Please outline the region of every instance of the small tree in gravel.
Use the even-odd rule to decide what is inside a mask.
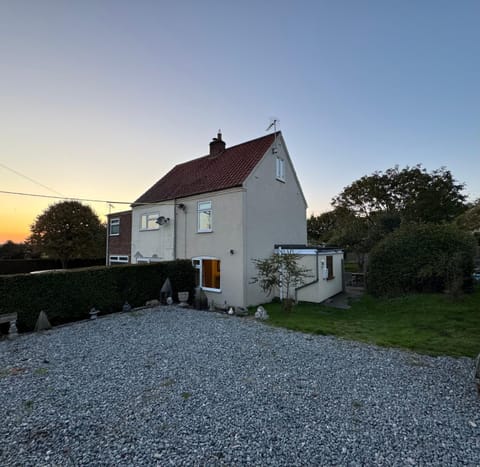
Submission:
[[[282,302],[282,308],[286,311],[291,311],[295,299],[291,297],[291,291],[303,284],[305,278],[309,277],[309,269],[303,266],[298,263],[300,256],[290,252],[284,252],[281,254],[274,254],[264,259],[254,259],[252,260],[257,270],[257,275],[252,278],[252,283],[258,283],[262,290],[269,295],[277,289],[282,289],[286,292]]]

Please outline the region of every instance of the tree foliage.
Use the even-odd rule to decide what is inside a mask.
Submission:
[[[456,219],[456,223],[461,229],[472,232],[480,232],[480,199],[470,205],[469,208]]]
[[[328,242],[337,227],[336,220],[334,215],[334,211],[330,211],[322,214],[318,216],[311,215],[307,220],[307,235],[310,243],[315,243],[319,244]]]
[[[106,231],[105,227],[91,208],[76,201],[64,201],[52,205],[37,217],[31,228],[31,234],[28,241],[34,250],[54,259],[61,259],[64,269],[69,260],[76,258],[99,258],[105,256],[105,239]]]
[[[339,208],[323,213],[318,216],[311,215],[309,219],[307,219],[307,230],[308,238],[310,243],[321,244],[332,243],[332,239],[346,223],[348,218],[352,217],[351,213],[347,210],[340,208]]]
[[[326,243],[334,245],[340,245],[348,251],[355,254],[359,268],[363,270],[366,254],[370,251],[372,247],[382,239],[389,233],[399,227],[401,220],[397,214],[388,212],[377,212],[371,215],[369,219],[356,215],[353,212],[343,208],[338,208],[316,217],[312,215],[307,222],[307,227],[310,241],[316,243]]]
[[[299,264],[299,255],[289,252],[284,252],[281,254],[273,254],[267,258],[263,259],[254,259],[253,262],[257,270],[257,276],[252,277],[252,283],[258,283],[261,288],[266,294],[270,295],[278,289],[282,289],[286,292],[283,302],[283,306],[285,310],[291,310],[292,300],[291,294],[295,289],[303,284],[305,278],[309,277],[310,270]]]
[[[430,222],[434,223],[449,222],[466,210],[466,197],[462,192],[466,186],[456,181],[445,167],[429,172],[420,165],[416,166],[400,169],[396,166],[383,172],[379,171],[361,178],[345,188],[339,195],[332,200],[332,205],[336,208],[341,208],[349,210],[357,216],[371,220],[379,212],[399,215],[402,220],[420,222]]]
[[[0,259],[24,259],[28,252],[27,246],[23,243],[15,243],[9,239],[8,241],[1,245],[0,246]]]
[[[454,295],[471,284],[471,275],[473,271],[473,259],[475,251],[475,243],[472,235],[461,231],[452,225],[418,224],[404,224],[377,244],[371,253],[368,267],[367,286],[369,292],[375,295],[382,295],[393,296],[411,292],[433,292],[448,291]]]

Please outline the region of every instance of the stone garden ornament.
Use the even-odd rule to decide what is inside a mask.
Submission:
[[[267,312],[263,306],[259,306],[257,309],[257,311],[255,313],[255,318],[261,320],[267,320],[269,317]]]

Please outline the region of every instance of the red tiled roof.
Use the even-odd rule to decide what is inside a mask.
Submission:
[[[133,205],[140,203],[153,203],[240,186],[252,171],[274,141],[274,133],[225,149],[220,155],[212,157],[208,155],[177,165],[154,185],[135,201]]]

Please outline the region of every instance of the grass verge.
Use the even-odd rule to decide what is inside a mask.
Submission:
[[[442,355],[475,357],[480,351],[480,287],[477,286],[474,293],[456,299],[440,294],[420,294],[391,299],[377,299],[367,295],[352,303],[352,308],[348,310],[337,309],[318,304],[300,303],[289,313],[282,311],[279,303],[273,303],[265,305],[270,317],[269,321],[272,325],[313,334],[333,335],[343,338],[365,342],[387,347],[399,347],[430,355]]]

